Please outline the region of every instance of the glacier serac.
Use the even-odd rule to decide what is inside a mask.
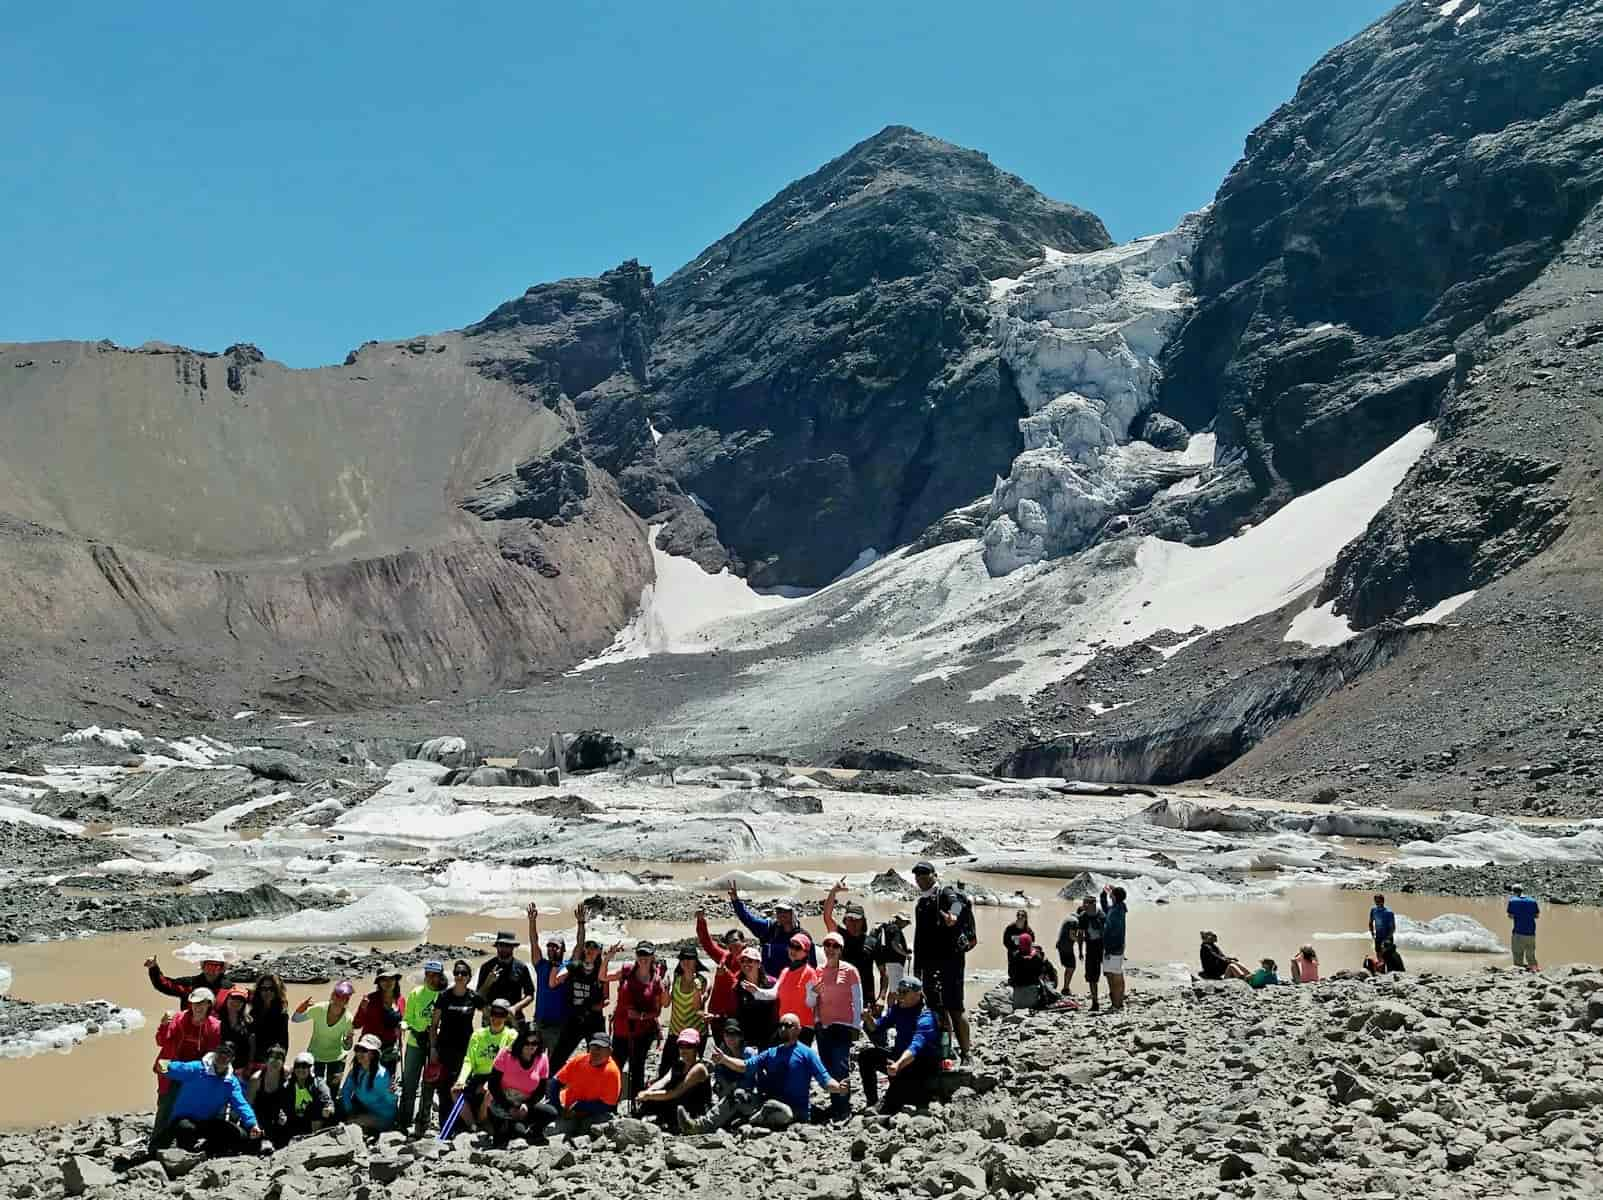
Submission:
[[[994,576],[1083,548],[1109,518],[1140,505],[1161,490],[1202,470],[1183,452],[1167,451],[1130,437],[1132,423],[1155,404],[1161,352],[1190,311],[1189,261],[1204,214],[1187,216],[1174,231],[1079,255],[1049,251],[1044,262],[1018,278],[992,281],[992,337],[1013,372],[1029,414],[1019,422],[1025,448],[992,492],[983,540],[986,567]]]

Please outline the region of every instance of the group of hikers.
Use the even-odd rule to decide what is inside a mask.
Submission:
[[[585,905],[576,906],[577,946],[555,933],[540,937],[538,907],[526,910],[533,962],[518,957],[520,939],[509,930],[496,934],[493,955],[482,963],[426,961],[420,984],[403,991],[401,970],[382,966],[361,996],[349,980],[334,984],[326,999],[291,1004],[281,980],[270,973],[233,985],[223,960],[204,961],[198,974],[171,978],[154,958],[146,962],[152,985],[179,1003],[157,1028],[157,1111],[148,1154],[176,1145],[213,1154],[263,1153],[336,1122],[354,1123],[370,1136],[393,1130],[426,1137],[438,1107],[440,1138],[475,1129],[499,1143],[581,1133],[626,1111],[676,1132],[708,1131],[743,1122],[771,1127],[850,1116],[854,1058],[864,1103],[887,1115],[933,1097],[942,1071],[970,1061],[972,1051],[964,998],[965,958],[976,938],[972,904],[960,886],[942,884],[932,863],[919,862],[912,872],[920,890],[911,915],[900,912],[871,930],[863,907],[841,901],[844,880],[824,896],[820,940],[802,927],[795,901],[779,900],[768,917],[752,910],[732,885],[728,897],[739,924],[715,937],[698,910],[695,939],[666,956],[645,940],[622,962],[623,947],[587,935]],[[1122,952],[1122,897],[1104,896],[1094,933],[1076,943],[1091,974],[1093,957],[1111,979]],[[288,1057],[290,1025],[310,1024],[307,1050]],[[829,1096],[828,1108],[814,1114],[810,1094],[815,1081]],[[1028,957],[1028,935],[1015,939]]]

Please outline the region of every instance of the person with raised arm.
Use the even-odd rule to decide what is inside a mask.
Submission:
[[[843,878],[829,889],[824,901],[822,918],[826,933],[839,932],[842,938],[842,959],[857,970],[863,993],[863,1011],[874,1011],[880,990],[877,986],[878,964],[877,932],[869,929],[866,914],[860,905],[849,903],[844,906],[842,918],[838,926],[835,919],[839,895],[847,889]]]
[[[737,984],[740,977],[740,960],[746,944],[744,931],[736,926],[726,931],[721,942],[713,939],[707,924],[705,909],[698,908],[695,914],[698,943],[715,965],[705,1010],[713,1041],[721,1044],[724,1024],[735,1017],[738,1009]]]
[[[355,1036],[353,1015],[350,1010],[350,999],[355,992],[351,981],[342,980],[333,987],[328,1001],[314,1005],[310,997],[303,998],[289,1019],[295,1023],[311,1022],[312,1027],[308,1048],[314,1059],[313,1074],[337,1096],[341,1087],[346,1055],[352,1048]]]
[[[776,978],[789,964],[789,942],[795,934],[804,932],[797,919],[796,902],[788,898],[781,898],[773,903],[774,916],[771,920],[752,912],[740,898],[737,885],[731,882],[727,892],[735,916],[755,937],[761,948],[764,969]],[[816,966],[816,952],[810,952],[808,962]]]
[[[544,940],[544,954],[535,963],[532,971],[536,987],[534,1006],[534,1025],[539,1029],[545,1046],[552,1049],[560,1042],[570,1009],[570,991],[562,974],[568,964],[565,940],[554,932]],[[538,925],[539,915],[538,904],[531,902],[527,908],[528,926],[531,954],[541,945]],[[583,946],[585,939],[587,908],[581,900],[573,909],[577,927],[576,949]]]

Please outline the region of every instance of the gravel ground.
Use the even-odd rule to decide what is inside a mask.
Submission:
[[[1424,868],[1393,868],[1378,884],[1347,885],[1356,890],[1474,897],[1508,895],[1515,885],[1544,902],[1558,904],[1603,905],[1603,868],[1596,866],[1545,862],[1531,862],[1514,865],[1448,866]]]
[[[1554,968],[1538,976],[1498,969],[1450,979],[1430,976],[1332,980],[1310,988],[1206,985],[1164,994],[1137,993],[1124,1014],[990,1015],[995,992],[974,1016],[979,1067],[951,1075],[949,1101],[889,1118],[859,1113],[843,1124],[677,1137],[625,1117],[591,1140],[491,1151],[464,1133],[447,1146],[388,1133],[371,1145],[343,1130],[314,1135],[270,1157],[208,1163],[179,1152],[120,1174],[112,1162],[148,1135],[149,1117],[107,1118],[0,1139],[0,1190],[47,1200],[101,1188],[120,1197],[221,1190],[236,1200],[385,1195],[390,1200],[442,1195],[614,1196],[620,1179],[668,1194],[768,1197],[777,1178],[806,1200],[1005,1196],[1084,1200],[1099,1196],[1328,1198],[1359,1194],[1461,1200],[1491,1195],[1576,1196],[1603,1188],[1603,974],[1592,968]]]

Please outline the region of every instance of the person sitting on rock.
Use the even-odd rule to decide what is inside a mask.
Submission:
[[[729,899],[736,917],[754,936],[761,947],[763,967],[768,974],[777,978],[790,963],[789,944],[794,935],[805,932],[797,921],[795,902],[789,899],[780,899],[773,904],[775,916],[770,920],[752,912],[739,897],[737,885],[731,884],[728,890]],[[816,953],[810,949],[808,959],[811,965],[817,966]]]
[[[1239,960],[1226,954],[1218,944],[1217,934],[1211,931],[1200,931],[1200,977],[1206,980],[1237,979],[1246,979],[1249,973]]]
[[[314,1057],[314,1074],[333,1094],[338,1092],[343,1078],[345,1055],[354,1044],[354,1022],[349,1000],[354,993],[354,986],[346,979],[335,984],[327,1001],[313,1006],[310,997],[304,998],[289,1019],[295,1023],[311,1022],[312,1027],[308,1047]]]
[[[1406,966],[1403,959],[1393,938],[1387,938],[1382,943],[1380,949],[1380,956],[1385,965],[1386,973],[1401,973],[1406,972]]]
[[[289,1140],[286,1131],[290,1097],[288,1073],[285,1066],[286,1050],[281,1044],[266,1048],[264,1064],[250,1071],[245,1086],[246,1097],[255,1112],[267,1138],[275,1145],[283,1145]]]
[[[472,1128],[487,1121],[489,1100],[488,1085],[497,1057],[517,1040],[518,1031],[511,1021],[512,1004],[504,997],[496,997],[488,1006],[485,1027],[475,1031],[471,1037],[453,1088],[453,1108],[455,1097],[467,1096],[458,1120],[458,1128]]]
[[[377,1035],[365,1034],[357,1042],[353,1057],[353,1064],[344,1081],[340,1098],[340,1107],[347,1121],[358,1126],[370,1137],[391,1130],[395,1122],[397,1105],[391,1072],[382,1063],[383,1046]]]
[[[917,977],[904,976],[898,985],[895,1004],[889,1008],[870,1032],[871,1043],[859,1054],[859,1067],[865,1096],[870,1106],[879,1102],[879,1072],[883,1070],[888,1077],[889,1084],[879,1112],[890,1116],[905,1106],[925,1102],[931,1093],[941,1064],[940,1027],[934,1012],[926,1006],[923,985]],[[895,1038],[887,1048],[886,1043],[892,1033]]]
[[[713,939],[707,924],[705,909],[696,909],[696,930],[698,942],[715,965],[706,1006],[710,1033],[714,1041],[721,1042],[724,1023],[736,1017],[738,1005],[736,987],[740,974],[740,959],[745,947],[745,932],[738,927],[727,930],[720,942]]]
[[[712,1103],[711,1069],[701,1060],[702,1036],[696,1029],[688,1028],[679,1032],[673,1039],[675,1058],[662,1075],[637,1097],[636,1114],[667,1129],[675,1128],[676,1112],[682,1109],[695,1118],[704,1114]]]
[[[488,1082],[490,1127],[496,1145],[503,1145],[517,1137],[543,1141],[544,1130],[557,1116],[555,1108],[546,1101],[549,1073],[549,1062],[543,1037],[537,1028],[529,1027],[519,1032],[513,1044],[497,1056]]]
[[[1014,950],[1008,957],[1008,981],[1012,988],[1012,1003],[1015,1011],[1027,1011],[1051,1006],[1061,999],[1056,991],[1057,975],[1050,961],[1036,944],[1031,933],[1022,933],[1014,941]]]
[[[261,1150],[263,1131],[234,1070],[232,1047],[225,1041],[198,1062],[157,1061],[156,1070],[175,1086],[175,1097],[166,1121],[154,1125],[148,1149],[152,1156],[173,1143],[193,1152],[204,1144],[205,1152],[214,1157]],[[237,1124],[228,1119],[231,1113]]]
[[[334,1120],[336,1110],[333,1095],[326,1083],[316,1075],[316,1060],[311,1052],[301,1052],[294,1057],[288,1085],[288,1102],[285,1122],[281,1129],[283,1141],[269,1129],[269,1134],[278,1145],[323,1128]]]
[[[722,1059],[749,1064],[756,1057],[758,1049],[746,1045],[742,1029],[737,1020],[730,1019],[725,1022],[719,1044],[706,1046],[706,1059],[711,1069],[714,1102],[721,1100],[746,1083],[745,1069],[720,1064]]]
[[[1247,977],[1248,986],[1255,990],[1272,985],[1277,985],[1281,982],[1278,976],[1278,966],[1274,959],[1267,957],[1261,960],[1260,966]]]
[[[611,1038],[604,1032],[593,1035],[588,1041],[588,1053],[575,1056],[560,1068],[553,1079],[552,1091],[560,1117],[555,1127],[558,1133],[570,1137],[587,1133],[596,1125],[608,1122],[615,1116],[622,1091],[622,1074],[614,1058]]]
[[[150,957],[144,961],[153,988],[160,994],[177,998],[181,1007],[187,1006],[191,992],[198,988],[207,989],[214,997],[228,987],[226,976],[226,965],[221,959],[209,958],[202,961],[200,974],[171,978],[162,973],[157,957]]]
[[[1312,945],[1303,945],[1291,960],[1290,971],[1293,982],[1299,984],[1319,982],[1321,977],[1317,953]]]
[[[811,1084],[815,1080],[832,1094],[849,1092],[849,1084],[832,1079],[815,1050],[801,1041],[802,1023],[794,1013],[780,1017],[781,1044],[763,1051],[747,1061],[715,1050],[709,1053],[709,1060],[745,1077],[750,1083],[733,1091],[698,1118],[680,1110],[676,1117],[680,1133],[708,1132],[742,1121],[773,1129],[787,1128],[793,1121],[809,1122],[811,1114]]]

